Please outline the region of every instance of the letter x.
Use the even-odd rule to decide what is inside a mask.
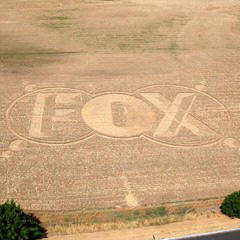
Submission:
[[[154,133],[154,136],[158,136],[173,137],[178,135],[182,127],[184,127],[191,131],[194,134],[198,136],[212,136],[218,134],[204,123],[190,115],[189,113],[196,98],[196,95],[193,93],[179,93],[175,98],[173,102],[170,101],[159,93],[140,93],[141,97],[142,96],[160,110],[165,113],[164,117],[160,121]]]

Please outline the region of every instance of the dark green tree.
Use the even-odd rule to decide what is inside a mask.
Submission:
[[[7,202],[1,205],[0,206],[0,240],[32,240],[41,239],[45,237],[46,237],[47,233],[45,229],[41,226],[39,220],[35,218],[32,214],[27,214],[13,201],[7,201]]]
[[[220,208],[222,213],[232,218],[240,218],[240,190],[239,192],[235,192],[229,195],[224,199],[223,203],[222,203]]]

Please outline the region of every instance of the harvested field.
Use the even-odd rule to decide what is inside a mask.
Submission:
[[[71,211],[89,209],[148,207],[160,206],[162,203],[203,199],[218,198],[239,189],[240,183],[240,43],[240,3],[232,0],[186,1],[144,0],[121,0],[111,1],[89,0],[50,0],[46,1],[26,0],[6,0],[0,2],[0,182],[0,200],[14,199],[28,210],[52,210]]]

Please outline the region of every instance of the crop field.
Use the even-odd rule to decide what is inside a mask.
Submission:
[[[219,198],[240,188],[240,2],[231,0],[38,0],[0,0],[0,201],[13,198],[26,209],[46,211],[71,211],[89,209],[125,209],[137,207],[156,207],[164,203],[204,199]]]

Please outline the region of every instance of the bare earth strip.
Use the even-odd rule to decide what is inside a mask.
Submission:
[[[159,206],[163,203],[215,198],[220,198],[233,191],[239,190],[240,180],[240,94],[240,5],[238,1],[228,0],[185,0],[181,1],[151,0],[120,0],[112,1],[90,0],[50,0],[46,1],[26,0],[6,0],[0,2],[0,185],[0,200],[14,199],[27,209],[32,210],[71,211],[87,209],[104,209],[109,208],[122,209]]]

